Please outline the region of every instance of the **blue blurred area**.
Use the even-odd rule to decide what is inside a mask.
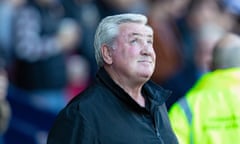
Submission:
[[[47,111],[40,110],[36,108],[26,100],[27,94],[23,91],[13,86],[9,87],[8,99],[10,103],[12,110],[12,117],[10,123],[9,129],[5,135],[5,143],[8,144],[37,144],[46,143],[47,133],[49,130],[54,120],[55,116],[55,115]]]

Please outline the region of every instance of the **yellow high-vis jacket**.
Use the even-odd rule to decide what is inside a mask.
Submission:
[[[224,69],[218,70],[205,74],[185,96],[172,106],[169,112],[169,117],[174,131],[178,138],[180,144],[240,144],[240,68],[232,68],[230,69]]]

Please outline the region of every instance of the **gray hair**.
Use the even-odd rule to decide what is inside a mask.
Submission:
[[[147,17],[143,15],[139,14],[134,14],[128,13],[126,14],[122,14],[110,16],[108,16],[102,20],[98,26],[98,27],[95,34],[94,44],[95,52],[95,56],[97,63],[99,67],[103,66],[104,63],[101,51],[101,47],[105,44],[112,48],[114,41],[118,35],[119,31],[119,25],[123,23],[127,23],[131,22],[135,23],[146,24],[147,22]]]
[[[212,64],[213,69],[220,69],[227,68],[240,67],[240,38],[238,35],[229,33],[231,34],[226,34],[218,43],[214,49],[213,51]]]

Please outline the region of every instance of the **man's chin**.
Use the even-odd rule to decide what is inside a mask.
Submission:
[[[144,79],[149,80],[151,78],[152,74],[153,73],[148,72],[150,73],[139,73],[139,77]]]

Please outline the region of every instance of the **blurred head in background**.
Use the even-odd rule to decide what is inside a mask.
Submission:
[[[239,35],[232,33],[227,33],[224,37],[220,39],[218,43],[215,47],[213,51],[213,57],[211,65],[211,69],[213,70],[218,69],[223,69],[227,68],[240,67],[240,39]]]

